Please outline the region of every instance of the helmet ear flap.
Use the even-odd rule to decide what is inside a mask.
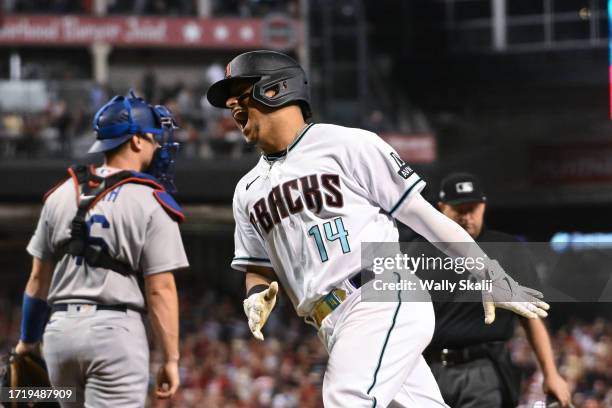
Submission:
[[[264,95],[269,98],[273,100],[274,99],[281,93],[281,83],[276,83],[266,87],[263,90]],[[268,96],[267,94],[269,91],[273,91],[275,93],[272,95]],[[282,82],[285,83],[285,87],[284,87],[286,90],[286,80]]]
[[[260,81],[256,82],[253,89],[253,98],[264,105],[273,108],[278,108],[293,103],[297,103],[301,106],[303,105],[309,107],[306,110],[302,109],[303,113],[310,112],[310,97],[306,79],[301,68],[297,69],[280,71],[280,72],[262,77]],[[275,90],[274,95],[269,96],[265,93],[270,90]],[[310,117],[310,114],[304,116],[306,119]]]

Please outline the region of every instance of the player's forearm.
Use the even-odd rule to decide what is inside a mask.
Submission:
[[[42,260],[34,256],[31,273],[25,288],[25,292],[28,296],[46,301],[49,291],[53,270],[53,263],[49,261],[43,260]]]
[[[252,272],[247,272],[245,279],[245,287],[247,295],[253,288],[262,285],[269,286],[272,281],[273,280],[258,273]]]
[[[482,259],[485,265],[484,269],[473,268],[468,271],[480,279],[487,279],[486,272],[491,266],[490,260],[470,235],[459,225],[438,211],[419,194],[411,199],[395,213],[395,218],[411,228],[430,242],[449,257],[458,258],[465,258]]]
[[[267,267],[257,266],[252,265],[247,267],[245,277],[245,285],[246,293],[249,294],[251,290],[257,286],[262,285],[269,286],[271,282],[275,280],[275,274],[272,268]]]
[[[147,280],[145,285],[148,305],[149,318],[159,345],[162,349],[165,361],[178,361],[179,357],[179,329],[178,298],[173,275],[168,271],[162,279]]]
[[[34,345],[41,340],[48,317],[50,308],[46,301],[51,281],[53,270],[53,263],[36,257],[33,258],[32,269],[24,293],[22,307],[20,342],[17,348],[19,353],[24,352],[31,351]]]
[[[529,342],[539,363],[541,369],[545,377],[549,377],[558,373],[555,363],[549,335],[545,325],[540,319],[527,319],[521,318],[520,322],[526,333]]]

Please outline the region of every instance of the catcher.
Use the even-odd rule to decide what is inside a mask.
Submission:
[[[189,266],[177,224],[184,218],[181,209],[169,193],[174,191],[172,170],[177,144],[171,139],[175,124],[171,113],[163,106],[153,107],[131,93],[128,97],[115,96],[96,113],[93,123],[97,138],[89,153],[104,153],[104,166],[74,166],[68,169],[69,178],[47,194],[36,230],[27,248],[34,260],[23,298],[21,336],[15,350],[18,355],[33,354],[43,339],[43,351],[52,387],[75,387],[77,403],[61,402],[62,406],[109,407],[144,407],[149,377],[149,352],[143,317],[146,310],[165,359],[157,378],[156,397],[170,398],[179,387],[178,364],[178,303],[173,271]],[[144,296],[138,283],[144,277]]]

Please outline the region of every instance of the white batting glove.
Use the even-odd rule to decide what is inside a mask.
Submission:
[[[505,273],[497,261],[492,261],[488,271],[489,279],[493,280],[491,293],[485,290],[482,291],[483,303],[485,318],[485,324],[490,324],[494,322],[495,318],[495,310],[497,307],[509,310],[521,316],[532,319],[539,318],[543,318],[548,315],[546,311],[551,307],[542,300],[543,296],[541,292],[518,284],[514,279]]]
[[[274,307],[276,302],[276,296],[278,292],[278,283],[274,280],[266,290],[251,295],[243,301],[244,310],[247,317],[250,330],[256,339],[263,341],[264,339],[261,329],[266,322],[270,313]]]

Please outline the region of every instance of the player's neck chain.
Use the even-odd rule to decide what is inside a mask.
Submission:
[[[310,126],[312,124],[305,123],[296,133],[290,144],[284,149],[278,152],[267,154],[263,154],[264,159],[270,164],[270,166],[278,160],[284,157],[286,157],[291,147],[295,145],[296,141],[301,137]]]

